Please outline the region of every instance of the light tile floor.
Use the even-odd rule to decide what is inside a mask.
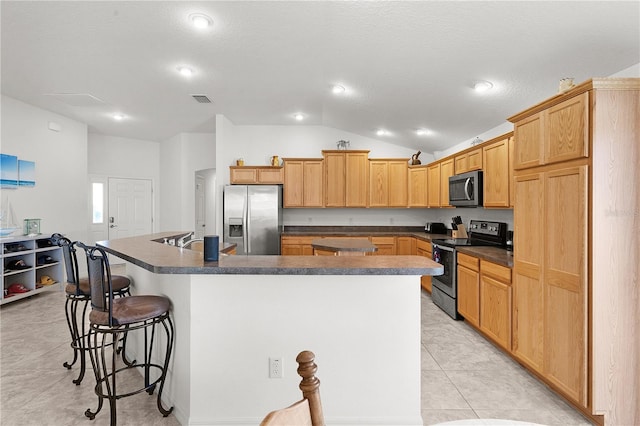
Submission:
[[[549,425],[590,425],[588,421],[542,384],[463,322],[452,320],[435,306],[426,292],[422,295],[422,414],[425,426],[455,420],[485,418],[516,420]],[[92,390],[93,377],[90,367],[81,386],[74,386],[71,382],[77,375],[77,365],[71,370],[63,369],[62,362],[70,360],[69,338],[64,313],[64,293],[51,292],[0,307],[0,425],[17,426],[66,425],[102,426],[109,424],[108,403],[92,423],[83,414],[85,409],[96,406],[96,398]],[[118,401],[118,425],[142,425],[175,426],[180,425],[173,414],[164,419],[157,410],[154,398],[144,393]]]

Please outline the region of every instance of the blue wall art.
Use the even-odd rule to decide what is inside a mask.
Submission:
[[[22,160],[18,160],[18,185],[22,187],[31,187],[35,186],[35,162],[31,161]]]
[[[0,188],[5,189],[13,189],[17,188],[18,184],[18,160],[17,156],[10,155],[4,154],[0,154]]]

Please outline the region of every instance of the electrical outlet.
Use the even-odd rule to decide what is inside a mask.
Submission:
[[[282,378],[283,376],[282,365],[282,358],[278,357],[270,357],[269,360],[269,378]]]

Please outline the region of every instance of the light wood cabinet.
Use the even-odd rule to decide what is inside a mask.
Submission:
[[[441,162],[440,171],[440,183],[441,187],[440,194],[440,207],[452,207],[449,203],[449,177],[454,176],[454,159],[450,158]]]
[[[506,137],[488,145],[483,148],[484,164],[483,174],[484,186],[483,201],[484,207],[510,207],[510,190],[509,179],[510,175],[509,154],[509,138]]]
[[[408,166],[408,207],[427,207],[428,205],[427,201],[428,185],[428,170],[426,165],[421,165],[417,166]]]
[[[428,165],[428,184],[427,201],[428,207],[440,207],[441,184],[440,186],[441,165],[440,163],[436,163]]]
[[[324,163],[323,159],[301,159],[283,158],[284,168],[283,203],[284,207],[323,207],[324,200],[323,181],[324,177],[323,172],[323,167]]]
[[[277,166],[230,166],[230,184],[283,184],[284,176],[283,167]]]
[[[402,237],[398,236],[400,237],[396,237],[396,255],[416,255],[416,238],[412,237]]]
[[[542,261],[543,245],[544,207],[543,188],[544,184],[542,173],[534,173],[515,177],[514,234],[513,320],[513,330],[512,353],[522,362],[537,372],[543,372],[543,293],[543,280]]]
[[[369,162],[369,207],[407,207],[408,199],[408,159],[371,159]]]
[[[480,282],[479,259],[463,253],[458,253],[457,258],[457,277],[458,295],[457,299],[458,307],[458,312],[471,324],[479,328],[480,324]]]
[[[371,255],[396,255],[396,241],[395,237],[387,237],[371,236],[370,240],[377,248],[377,252],[372,252]]]
[[[506,267],[489,262],[482,259],[480,263],[480,329],[489,337],[499,345],[505,349],[510,351],[512,346],[512,299],[511,276],[511,269]]]
[[[306,236],[281,236],[281,255],[300,255],[313,256],[314,254],[313,248],[311,244],[311,240],[318,237]]]
[[[432,259],[432,246],[430,242],[421,240],[416,238],[416,255],[423,256]],[[432,283],[431,276],[421,276],[421,286],[427,291],[431,294],[432,288]]]
[[[515,200],[515,193],[514,170],[514,143],[515,139],[513,135],[508,138],[509,158],[509,202],[510,200],[509,207],[513,208]]]
[[[482,148],[477,148],[472,150],[464,152],[460,154],[455,156],[454,164],[455,174],[465,173],[470,171],[483,169],[483,155]]]
[[[585,405],[587,401],[587,302],[587,213],[588,201],[587,186],[588,166],[584,165],[547,171],[544,176],[544,199],[545,205],[544,228],[544,257],[543,261],[544,293],[544,350],[543,370],[546,377],[575,401]]]
[[[589,138],[589,92],[584,92],[549,107],[535,114],[514,122],[514,135],[516,142],[514,156],[515,161],[514,168],[517,170],[576,159],[588,157]]]
[[[354,151],[333,150],[329,151],[322,151],[325,163],[325,184],[324,188],[325,192],[325,207],[366,207],[368,200],[369,172],[368,155],[368,151]]]

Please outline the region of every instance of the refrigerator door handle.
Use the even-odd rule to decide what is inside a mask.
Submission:
[[[245,248],[245,252],[248,256],[251,252],[250,241],[249,234],[250,236],[250,221],[251,203],[251,197],[249,193],[247,193],[247,197],[245,205],[245,210],[243,216],[245,221],[244,244]]]

